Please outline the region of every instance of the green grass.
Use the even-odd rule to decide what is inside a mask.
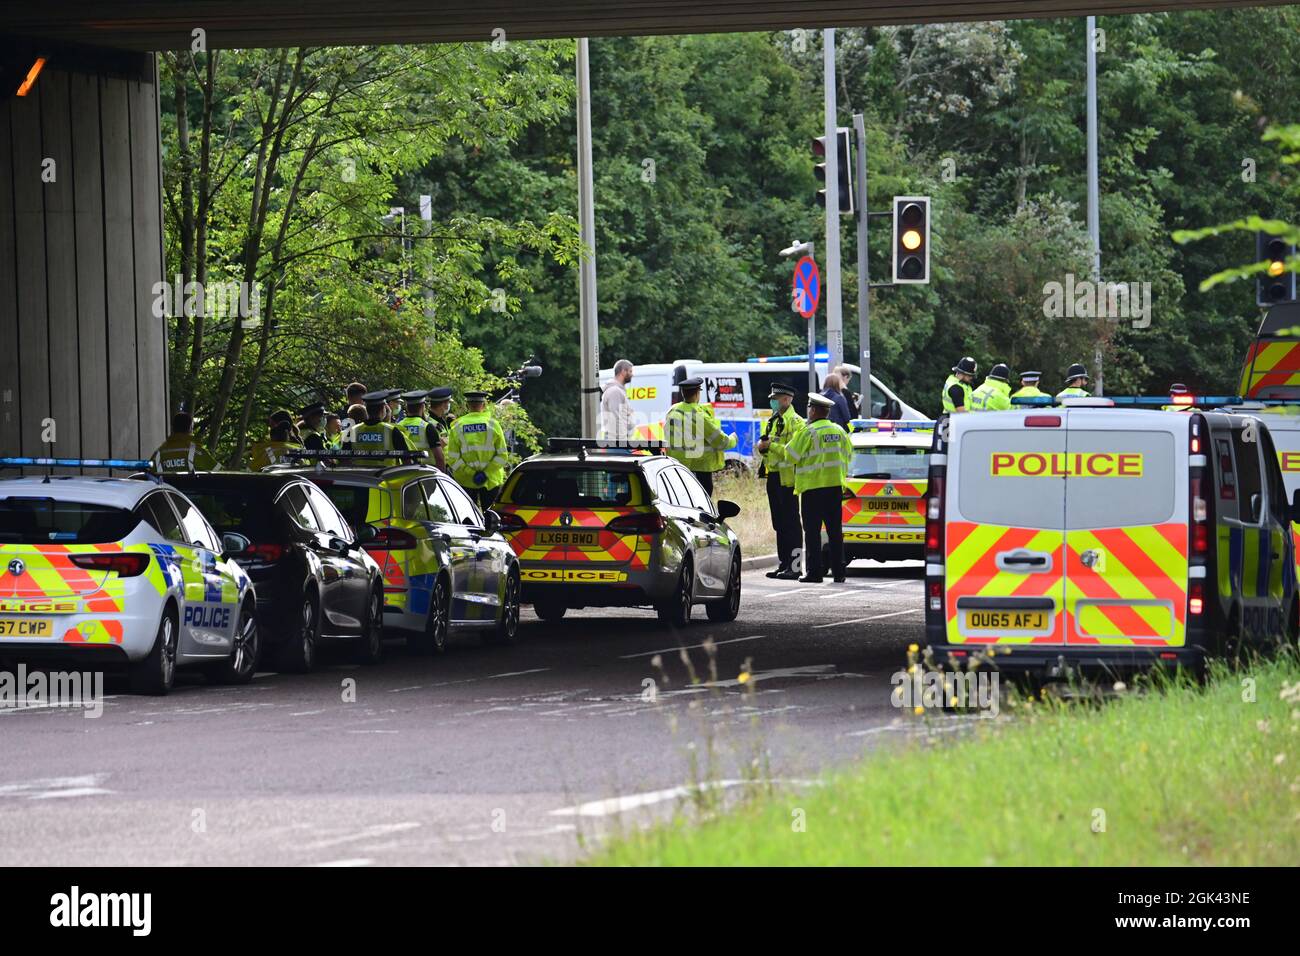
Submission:
[[[1183,684],[1098,705],[1020,703],[1013,721],[979,723],[969,739],[867,755],[859,764],[802,790],[766,790],[703,822],[689,822],[685,808],[671,823],[623,835],[591,858],[599,865],[1295,865],[1300,853],[1300,669],[1293,658],[1217,675],[1205,688]],[[1255,703],[1243,702],[1243,679],[1256,680]],[[795,810],[803,810],[806,832],[794,830]],[[1105,832],[1093,832],[1100,811],[1104,812]]]
[[[776,553],[775,533],[772,528],[764,481],[754,476],[720,474],[715,477],[714,500],[731,500],[741,506],[741,514],[727,522],[740,538],[743,556],[756,557]]]

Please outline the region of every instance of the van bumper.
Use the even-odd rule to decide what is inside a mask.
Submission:
[[[964,669],[981,650],[989,652],[990,658],[984,666],[994,667],[1000,672],[1044,677],[1050,679],[1062,679],[1074,674],[1089,676],[1115,675],[1160,668],[1172,671],[1180,669],[1200,674],[1206,659],[1205,649],[1198,646],[1166,647],[1107,647],[1007,645],[954,645],[930,643],[929,648],[936,663],[948,670]]]

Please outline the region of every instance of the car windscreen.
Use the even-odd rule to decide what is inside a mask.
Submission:
[[[636,505],[644,501],[642,478],[638,472],[601,467],[596,465],[550,468],[534,468],[522,470],[503,496],[503,502],[523,506],[572,507],[589,508]]]
[[[921,447],[875,446],[875,447],[854,447],[848,471],[848,477],[863,479],[900,480],[904,481],[926,479],[928,472],[928,449]]]
[[[137,525],[138,517],[128,510],[100,504],[58,500],[46,497],[10,497],[0,499],[0,542],[23,544],[100,544],[116,542],[127,536]]]
[[[255,491],[248,486],[206,487],[185,483],[182,490],[219,534],[237,533],[256,541],[265,540],[269,535],[278,534],[280,529],[273,524],[273,510],[268,494],[270,488]]]

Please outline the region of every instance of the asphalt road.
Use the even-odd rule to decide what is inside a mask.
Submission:
[[[397,643],[377,668],[336,661],[307,677],[261,674],[247,687],[221,689],[187,677],[169,697],[158,699],[110,693],[99,718],[50,707],[0,708],[0,865],[276,864],[281,865],[505,864],[573,859],[606,833],[670,812],[692,780],[736,781],[757,758],[771,777],[795,785],[888,739],[919,731],[889,704],[890,676],[903,665],[907,643],[921,641],[922,565],[860,563],[846,584],[803,586],[746,572],[740,617],[729,625],[712,625],[697,607],[697,622],[678,632],[659,626],[650,612],[623,610],[572,612],[560,625],[545,625],[525,609],[519,644],[508,649],[481,645],[474,636],[458,636],[441,658],[412,657]],[[678,650],[684,644],[700,683],[693,685]],[[752,677],[745,685],[736,680],[748,659]]]

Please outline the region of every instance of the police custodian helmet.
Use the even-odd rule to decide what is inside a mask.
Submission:
[[[978,368],[976,361],[973,357],[967,356],[960,359],[961,360],[950,370],[955,373],[961,373],[973,375],[977,374]]]
[[[1067,381],[1077,378],[1088,378],[1087,370],[1085,366],[1079,363],[1075,363],[1068,367],[1065,377]]]

